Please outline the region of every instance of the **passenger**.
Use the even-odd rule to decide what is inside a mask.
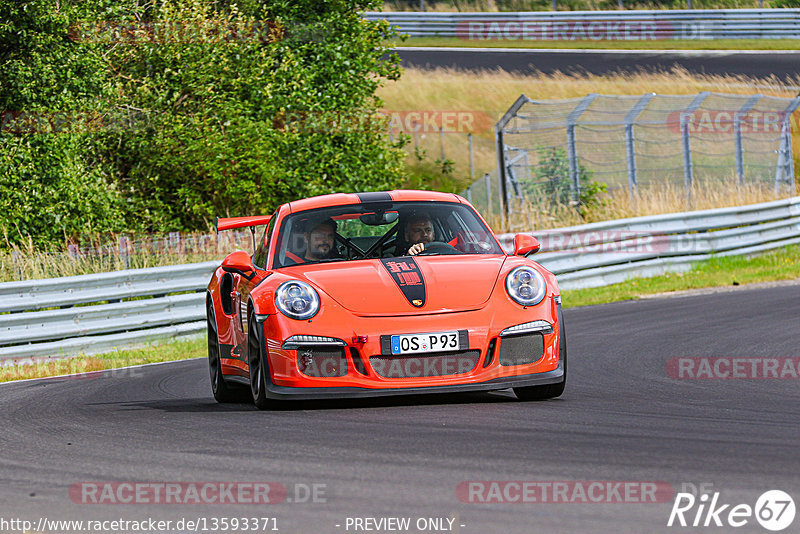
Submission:
[[[305,251],[302,257],[290,251],[286,251],[287,263],[289,265],[320,261],[323,260],[338,257],[338,251],[335,244],[335,239],[337,228],[337,224],[333,219],[329,218],[318,222],[308,221],[303,237],[305,244]]]

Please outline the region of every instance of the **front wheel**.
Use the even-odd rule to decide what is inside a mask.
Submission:
[[[214,310],[212,301],[209,298],[207,306],[208,356],[209,370],[213,396],[218,403],[246,402],[246,395],[244,397],[242,388],[227,383],[222,374],[218,332]]]
[[[538,386],[518,387],[513,390],[518,399],[525,401],[544,400],[559,397],[563,392],[565,388],[567,373],[567,359],[566,336],[564,326],[563,317],[559,308],[558,314],[560,335],[559,338],[559,358],[560,362],[563,366],[563,376],[561,381],[557,383]]]
[[[248,320],[248,356],[250,380],[252,397],[254,403],[256,407],[262,410],[270,408],[273,403],[267,396],[267,383],[269,375],[269,366],[267,361],[262,352],[262,336],[263,326],[256,322],[255,314],[251,310]]]

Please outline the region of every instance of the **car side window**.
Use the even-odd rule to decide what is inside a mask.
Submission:
[[[264,232],[263,236],[253,257],[253,263],[257,268],[266,269],[267,256],[271,237],[277,217],[277,212],[272,217]]]

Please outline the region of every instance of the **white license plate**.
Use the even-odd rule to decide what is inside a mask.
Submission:
[[[417,334],[395,335],[391,336],[392,354],[396,355],[403,354],[452,351],[460,350],[459,341],[459,335],[458,331]]]

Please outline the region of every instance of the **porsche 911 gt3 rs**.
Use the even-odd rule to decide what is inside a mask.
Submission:
[[[566,344],[558,286],[554,275],[527,257],[539,249],[538,240],[523,233],[514,237],[514,255],[506,254],[484,220],[466,200],[458,195],[423,191],[392,191],[318,196],[283,204],[272,215],[217,219],[217,230],[265,226],[253,256],[239,250],[228,255],[213,275],[207,291],[208,354],[213,396],[220,402],[240,401],[243,390],[262,410],[280,399],[322,399],[445,392],[484,391],[512,388],[519,399],[530,400],[561,396],[566,382]]]

